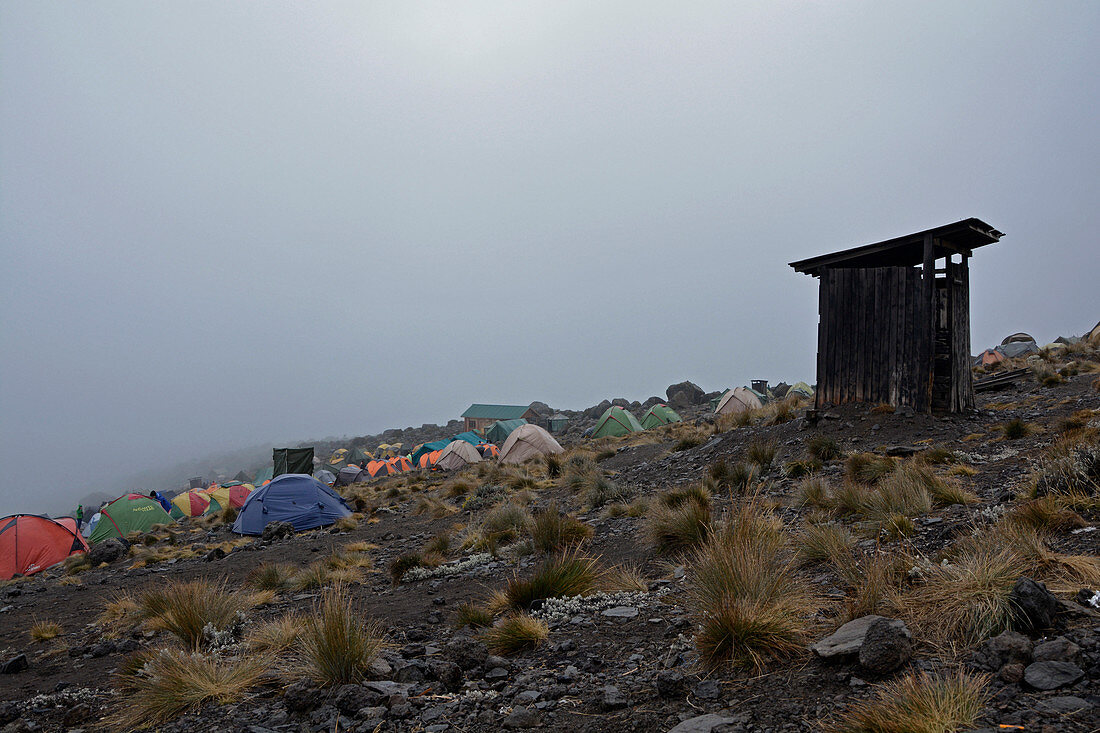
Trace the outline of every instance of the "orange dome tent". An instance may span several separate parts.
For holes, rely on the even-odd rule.
[[[419,459],[419,468],[434,468],[442,452],[442,449],[422,454]]]
[[[373,461],[369,461],[366,469],[372,478],[376,478],[393,474],[398,472],[398,469],[390,462],[383,460],[377,460]]]
[[[404,472],[413,470],[413,465],[407,456],[397,456],[386,461],[393,465],[397,471],[394,472]]]
[[[32,575],[63,561],[71,555],[86,552],[89,546],[84,538],[64,524],[45,517],[33,515],[11,515],[0,520],[0,580],[7,580],[17,575]]]

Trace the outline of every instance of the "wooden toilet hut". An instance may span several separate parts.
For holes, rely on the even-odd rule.
[[[981,220],[972,218],[920,232],[791,263],[793,269],[820,279],[816,405],[862,402],[907,406],[921,412],[958,412],[974,408],[974,394],[970,366],[970,338],[968,261],[974,249],[999,241],[1003,234]]]

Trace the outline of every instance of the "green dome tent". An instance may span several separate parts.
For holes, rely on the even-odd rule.
[[[131,493],[114,500],[100,511],[101,516],[89,539],[94,544],[116,536],[124,538],[132,531],[148,531],[154,524],[168,524],[174,522],[170,516],[156,500],[144,495]]]
[[[640,421],[641,426],[646,430],[663,425],[682,421],[681,417],[671,408],[664,404],[657,404],[649,408]]]
[[[526,419],[521,418],[506,420],[499,420],[495,422],[487,428],[485,437],[487,442],[491,442],[500,445],[504,443],[512,432],[517,428],[528,423]]]
[[[633,414],[617,406],[612,406],[606,410],[597,423],[592,433],[592,438],[597,438],[609,436],[620,436],[635,432],[639,432],[644,429]]]

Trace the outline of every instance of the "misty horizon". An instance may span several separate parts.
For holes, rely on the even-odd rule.
[[[814,382],[818,283],[787,263],[976,216],[1006,234],[970,259],[972,351],[976,353],[1021,330],[1043,343],[1088,331],[1100,316],[1095,280],[1099,146],[1091,100],[1098,98],[1100,5],[985,3],[661,6],[616,3],[314,4],[104,2],[60,5],[0,2],[0,310],[0,455],[9,470],[0,482],[0,512],[47,512],[143,472],[255,447],[448,421],[474,402],[531,403],[579,410],[615,397],[641,400],[687,378],[711,392],[755,379]]]

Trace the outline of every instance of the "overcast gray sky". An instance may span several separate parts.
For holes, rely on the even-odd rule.
[[[711,391],[757,378],[814,380],[817,281],[791,271],[789,261],[976,216],[1007,233],[1002,243],[978,251],[971,263],[974,351],[1022,329],[1043,341],[1088,330],[1100,317],[1097,272],[1100,66],[1100,4],[1094,2],[544,3],[0,2],[0,512],[43,511],[141,469],[242,446],[447,421],[474,401],[586,407],[606,397],[641,399],[687,377]]]

